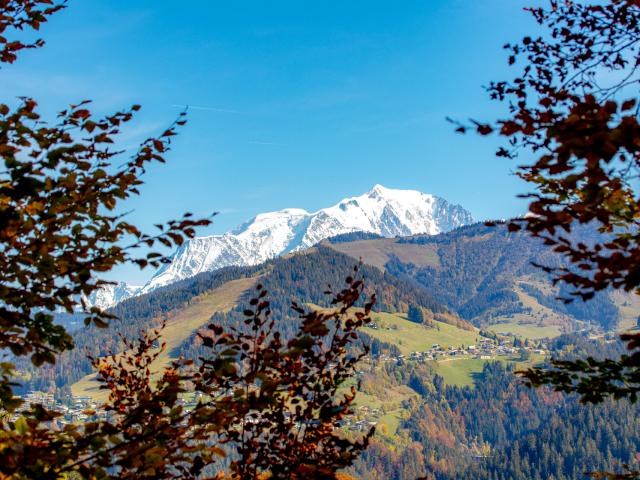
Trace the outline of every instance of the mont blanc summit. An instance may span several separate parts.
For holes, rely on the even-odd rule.
[[[470,213],[458,205],[452,205],[443,199],[417,191],[390,189],[377,184],[368,192],[360,196],[343,200],[336,205],[313,213],[294,208],[261,214],[229,233],[192,239],[176,251],[170,264],[163,266],[143,288],[141,294],[199,273],[233,265],[255,265],[283,254],[308,248],[327,238],[346,233],[358,231],[375,233],[385,237],[404,236],[418,234],[437,234],[473,222]]]
[[[385,237],[406,236],[418,234],[437,234],[474,222],[471,214],[461,206],[452,204],[441,198],[414,190],[389,189],[377,184],[371,190],[359,196],[345,199],[333,206],[311,213],[302,209],[292,208],[260,214],[227,234],[193,238],[175,251],[170,264],[162,266],[145,286],[133,294],[143,294],[206,271],[211,271],[228,266],[238,266],[255,265],[283,254],[308,248],[327,238],[342,234],[360,231],[374,233]],[[111,305],[98,305],[105,308]]]

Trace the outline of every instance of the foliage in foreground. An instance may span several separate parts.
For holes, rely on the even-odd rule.
[[[637,181],[640,168],[640,99],[637,92],[640,81],[640,3],[636,0],[610,0],[603,2],[551,1],[549,8],[528,8],[535,21],[546,30],[538,37],[524,37],[519,43],[504,45],[509,52],[509,64],[522,67],[512,80],[492,82],[488,88],[491,98],[507,104],[509,115],[492,123],[473,122],[478,133],[486,135],[496,132],[507,140],[497,153],[500,157],[515,158],[520,153],[533,154],[534,160],[518,167],[517,174],[533,187],[528,215],[509,223],[510,231],[525,229],[570,260],[568,266],[539,265],[573,289],[566,301],[570,303],[574,297],[589,300],[598,292],[613,288],[640,293],[640,204],[637,193]],[[583,402],[601,402],[608,397],[636,401],[640,386],[640,333],[624,335],[630,354],[614,359],[596,360],[592,358],[551,362],[550,367],[530,369],[521,373],[531,386],[551,385],[560,391],[578,393]],[[574,242],[568,234],[579,224],[598,225],[601,235],[595,242]],[[615,478],[638,478],[640,472],[630,472],[623,477],[604,472],[595,476]],[[464,132],[467,127],[459,125],[458,130]]]
[[[168,247],[179,245],[195,235],[195,227],[209,225],[210,219],[193,220],[190,214],[159,227],[159,235],[147,235],[126,219],[126,214],[117,213],[123,201],[138,193],[146,167],[155,162],[163,162],[177,128],[185,124],[184,114],[158,137],[146,139],[129,159],[122,158],[124,152],[112,148],[123,126],[132,119],[139,106],[100,118],[94,117],[88,109],[88,102],[83,101],[59,113],[57,122],[49,125],[39,116],[36,100],[24,97],[15,108],[0,103],[0,158],[3,163],[0,179],[0,348],[16,356],[30,356],[34,366],[55,362],[56,354],[73,348],[72,338],[62,326],[54,323],[52,311],[75,312],[79,300],[109,283],[99,277],[120,264],[133,263],[141,267],[156,266],[169,260],[157,252],[135,255],[135,249],[162,244]],[[19,51],[44,45],[42,39],[26,44],[7,38],[25,28],[36,29],[64,5],[47,0],[8,0],[0,3],[0,62],[14,62]],[[85,304],[86,322],[104,328],[114,316]],[[0,401],[11,408],[11,388],[6,380],[0,389]],[[9,376],[11,366],[3,364],[3,371]]]
[[[127,351],[109,358],[91,358],[103,388],[111,393],[98,418],[82,425],[68,424],[55,429],[57,413],[36,405],[17,416],[20,401],[13,396],[13,365],[0,363],[0,406],[4,412],[0,427],[0,478],[39,479],[78,478],[223,478],[217,471],[227,470],[227,478],[335,478],[367,444],[373,429],[360,440],[345,439],[337,430],[343,417],[350,413],[356,390],[336,399],[337,388],[352,374],[360,355],[350,356],[346,349],[357,340],[357,331],[367,320],[375,298],[366,303],[364,311],[350,311],[363,292],[363,280],[349,278],[347,287],[335,295],[333,312],[308,312],[294,305],[301,318],[300,328],[289,341],[275,331],[266,291],[261,286],[246,313],[245,328],[224,329],[212,323],[200,339],[209,353],[196,361],[181,358],[159,373],[153,371],[153,362],[159,355],[160,331],[142,332],[136,343],[123,338]],[[157,252],[136,255],[134,250],[159,244],[174,248],[195,235],[195,227],[210,224],[210,219],[193,220],[188,213],[182,219],[158,226],[159,235],[144,234],[119,211],[123,201],[138,193],[146,167],[155,162],[163,162],[177,128],[185,124],[184,114],[157,138],[148,138],[128,160],[119,160],[124,152],[112,148],[122,127],[132,119],[139,106],[100,118],[93,117],[85,100],[63,111],[52,126],[41,120],[35,100],[24,97],[15,108],[0,103],[0,235],[0,349],[8,349],[15,357],[30,357],[35,368],[55,361],[60,353],[75,348],[71,337],[63,326],[55,324],[52,311],[74,312],[79,300],[109,283],[99,277],[120,264],[133,263],[142,268],[169,260]],[[39,30],[41,24],[65,6],[64,0],[0,0],[0,63],[14,63],[19,51],[43,46],[42,39],[24,43],[13,38],[27,36],[22,31]],[[83,304],[87,323],[105,328],[114,315]],[[184,406],[184,395],[197,395],[196,406]]]
[[[290,340],[284,340],[274,328],[266,292],[260,285],[245,314],[245,327],[224,329],[212,323],[200,338],[209,354],[194,361],[182,358],[173,362],[154,380],[152,364],[163,348],[153,348],[161,339],[159,330],[141,334],[137,342],[129,342],[125,353],[105,359],[93,358],[99,381],[111,393],[105,407],[107,418],[80,425],[69,424],[59,431],[48,425],[57,415],[38,406],[14,421],[5,421],[0,432],[0,475],[15,478],[56,479],[75,471],[84,478],[223,478],[256,479],[267,475],[273,479],[335,478],[339,470],[349,466],[369,442],[373,429],[358,440],[348,439],[339,429],[342,419],[351,412],[356,388],[343,395],[337,395],[339,387],[354,374],[355,365],[367,350],[353,356],[347,353],[358,339],[357,332],[368,320],[376,297],[369,298],[362,310],[352,308],[362,296],[364,285],[361,279],[347,278],[347,287],[333,297],[331,310],[308,311],[294,304],[301,320],[297,334]],[[195,406],[186,408],[181,400],[186,395],[198,395]],[[226,474],[214,473],[227,455]]]
[[[571,295],[588,301],[598,292],[614,288],[640,293],[640,207],[636,190],[640,159],[640,129],[638,88],[640,81],[640,3],[636,0],[611,0],[604,2],[569,1],[551,1],[550,8],[529,8],[535,21],[547,31],[536,39],[528,36],[518,43],[504,46],[510,52],[509,64],[522,67],[513,80],[492,82],[488,88],[491,98],[508,104],[509,115],[491,124],[476,122],[476,129],[482,136],[495,132],[507,140],[497,153],[500,157],[515,158],[520,152],[533,153],[535,161],[518,166],[517,174],[534,187],[528,215],[509,224],[510,230],[526,229],[569,260],[569,264],[561,266],[539,265],[573,289],[566,301],[572,301]],[[553,385],[564,392],[578,392],[584,402],[599,402],[609,396],[635,401],[640,390],[640,334],[625,335],[630,353],[618,359],[599,361],[592,359],[552,363],[552,369],[535,369],[522,373],[532,385]],[[592,242],[575,242],[569,234],[579,224],[598,225],[601,235]]]

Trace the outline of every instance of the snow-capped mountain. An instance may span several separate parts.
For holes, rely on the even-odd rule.
[[[93,292],[85,301],[89,304],[104,309],[112,307],[126,299],[134,296],[139,293],[143,286],[136,286],[130,285],[124,282],[119,282],[115,284],[106,285]]]
[[[313,213],[294,208],[260,214],[231,232],[223,234],[191,239],[175,251],[171,263],[161,267],[147,284],[142,287],[129,285],[123,282],[105,287],[92,294],[87,302],[101,308],[108,308],[130,297],[150,292],[158,288],[206,271],[211,271],[227,266],[255,265],[283,254],[308,248],[327,238],[342,234],[360,231],[374,233],[385,237],[406,236],[418,234],[437,234],[474,222],[473,218],[469,212],[460,206],[451,204],[442,198],[412,190],[389,189],[377,184],[368,192],[360,196],[346,199],[333,206]]]
[[[311,213],[301,209],[289,209],[261,214],[229,233],[192,239],[184,244],[174,253],[172,262],[160,268],[150,281],[136,293],[147,293],[158,288],[203,272],[233,265],[255,265],[283,254],[308,248],[327,238],[342,234],[359,231],[375,233],[386,237],[405,236],[417,234],[435,234],[453,229],[473,222],[471,214],[459,205],[452,205],[445,200],[419,191],[390,189],[377,185],[361,196],[345,199],[334,206]]]

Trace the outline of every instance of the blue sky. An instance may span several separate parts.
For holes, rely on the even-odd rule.
[[[466,0],[309,2],[70,0],[69,7],[43,27],[46,48],[24,53],[17,63],[0,71],[0,87],[6,96],[33,95],[49,115],[76,101],[92,98],[96,112],[108,112],[139,102],[144,109],[122,137],[122,146],[129,147],[171,123],[183,105],[190,105],[189,122],[176,141],[167,165],[150,168],[141,197],[129,203],[133,220],[145,226],[178,216],[188,210],[198,214],[220,211],[214,225],[202,234],[224,232],[262,211],[293,207],[315,210],[369,190],[376,182],[392,188],[409,188],[435,194],[466,207],[479,219],[505,217],[522,213],[525,205],[514,197],[526,189],[511,173],[515,164],[492,156],[496,145],[491,140],[455,134],[445,116],[491,118],[503,108],[490,102],[481,86],[508,73],[502,45],[536,30],[523,7],[527,2],[515,0]],[[115,273],[128,280],[142,281],[152,273],[125,269]]]

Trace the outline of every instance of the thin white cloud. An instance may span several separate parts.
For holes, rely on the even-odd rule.
[[[221,208],[223,209],[218,209],[217,212],[219,214],[232,214],[237,213],[240,211],[234,208]]]
[[[190,110],[213,111],[211,112],[227,113],[236,114],[241,113],[236,110],[205,106],[189,105],[173,104],[172,107],[180,108]]]

